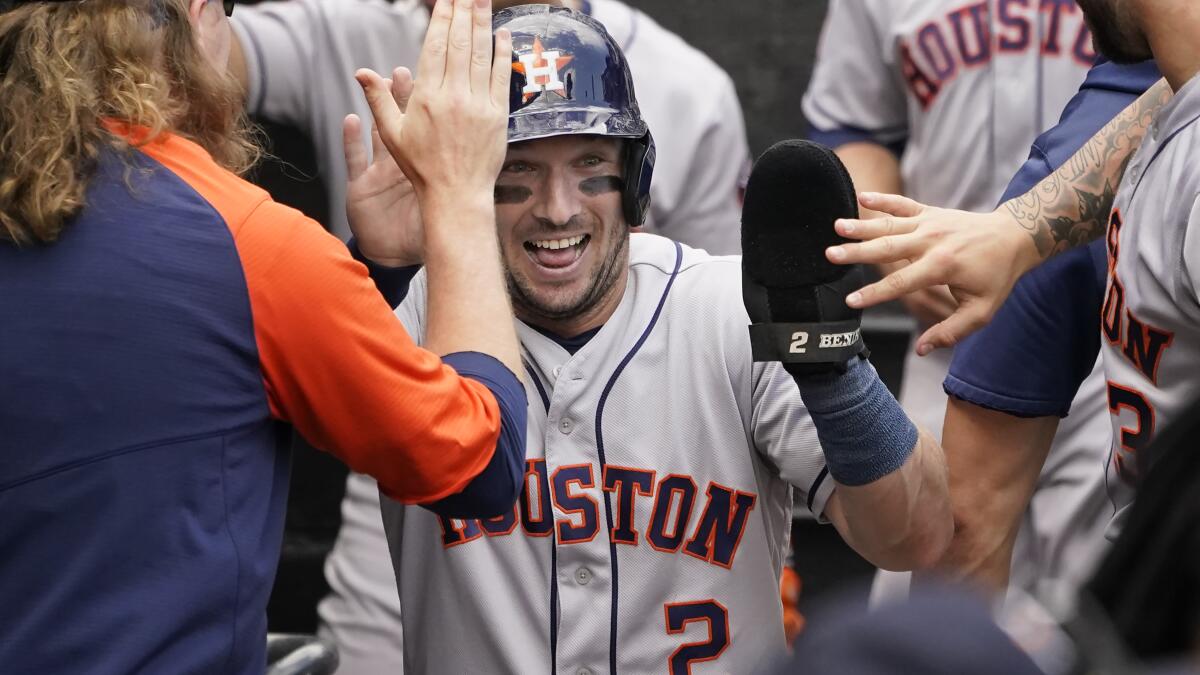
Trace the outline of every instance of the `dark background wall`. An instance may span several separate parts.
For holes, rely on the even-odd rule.
[[[799,103],[811,72],[816,43],[826,7],[826,0],[756,0],[737,4],[713,0],[626,0],[712,57],[732,76],[742,103],[752,155],[756,156],[777,140],[802,136],[805,129]],[[310,632],[316,629],[316,602],[328,591],[321,568],[340,525],[340,508],[346,471],[339,462],[296,438],[286,536],[276,583],[269,610],[270,628],[275,631]],[[257,171],[256,179],[277,198],[324,222],[328,213],[320,177],[308,139],[291,129],[264,123],[275,159],[267,160]],[[797,568],[804,579],[803,606],[845,584],[864,580],[872,568],[842,544],[833,528],[799,520],[792,529]],[[900,375],[900,356],[907,345],[907,336],[879,332],[867,335],[876,365],[894,392]]]
[[[752,154],[757,155],[775,141],[803,135],[804,127],[800,109],[800,99],[808,83],[817,41],[827,4],[826,0],[752,0],[741,2],[726,2],[719,0],[627,0],[628,4],[640,8],[660,23],[709,55],[729,73],[735,82],[745,115]]]

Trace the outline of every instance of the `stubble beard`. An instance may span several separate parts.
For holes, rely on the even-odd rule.
[[[1125,5],[1118,6],[1121,0],[1076,0],[1083,11],[1086,22],[1091,32],[1094,50],[1118,64],[1134,64],[1153,57],[1145,38],[1137,32],[1132,16]]]
[[[622,223],[615,223],[612,235],[618,244],[610,247],[604,260],[591,275],[585,292],[578,299],[566,306],[553,305],[539,300],[537,291],[527,279],[518,277],[507,265],[505,271],[510,296],[517,314],[528,318],[535,324],[540,320],[559,322],[577,318],[586,314],[607,298],[617,284],[623,267],[627,266],[629,242],[628,228]]]

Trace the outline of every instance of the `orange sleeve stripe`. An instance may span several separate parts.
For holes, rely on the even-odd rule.
[[[434,501],[462,491],[490,462],[500,433],[501,417],[496,399],[483,384],[460,376],[435,355],[416,346],[370,280],[365,267],[351,258],[344,244],[297,211],[271,201],[267,193],[217,166],[202,148],[177,137],[166,137],[140,149],[167,167],[195,189],[222,216],[232,232],[246,278],[261,366],[272,415],[293,424],[311,443],[338,456],[354,470],[374,476],[387,496],[409,504]]]

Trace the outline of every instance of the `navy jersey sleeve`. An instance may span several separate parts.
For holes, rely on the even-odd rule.
[[[377,289],[393,309],[399,306],[407,294],[410,283],[420,269],[420,265],[401,267],[389,267],[376,263],[365,256],[359,248],[356,239],[352,237],[347,244],[353,258],[362,263],[367,267],[370,277],[375,284]]]
[[[944,387],[949,395],[989,409],[1025,417],[1066,416],[1079,385],[1091,370],[1099,350],[1099,317],[1104,291],[1106,260],[1101,240],[1055,257],[1023,277],[989,325],[957,346]],[[1069,101],[1058,124],[1036,139],[1029,157],[1010,184],[1001,201],[1023,194],[1063,163],[1107,123],[1161,77],[1154,61],[1129,66],[1100,61],[1089,73],[1079,92]]]
[[[527,401],[525,389],[515,375],[499,361],[488,355],[472,352],[461,352],[447,355],[442,359],[461,375],[481,382],[496,396],[502,420],[501,430],[493,456],[487,467],[460,492],[425,506],[435,513],[452,518],[487,517],[498,516],[511,509],[523,484],[527,411]]]

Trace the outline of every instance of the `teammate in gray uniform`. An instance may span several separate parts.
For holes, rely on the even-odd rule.
[[[1111,122],[1068,163],[1028,192],[990,213],[974,214],[930,207],[896,196],[864,195],[863,204],[891,214],[880,222],[851,220],[838,225],[840,232],[865,242],[830,248],[827,256],[835,262],[884,261],[903,256],[912,262],[902,273],[847,296],[848,304],[860,308],[930,284],[947,283],[962,301],[956,313],[921,337],[921,349],[950,345],[989,319],[1020,275],[1053,254],[1104,235],[1110,264],[1101,324],[1101,348],[1113,438],[1108,482],[1115,488],[1132,480],[1138,452],[1200,392],[1200,381],[1193,369],[1200,346],[1200,305],[1195,272],[1200,257],[1191,224],[1198,216],[1200,171],[1194,158],[1199,139],[1200,98],[1195,77],[1200,67],[1190,36],[1200,29],[1200,16],[1189,3],[1091,0],[1081,3],[1095,32],[1098,47],[1114,61],[1132,63],[1154,56],[1170,90],[1158,84]],[[986,260],[986,269],[974,268]]]
[[[512,29],[515,50],[509,154],[495,188],[500,237],[521,338],[531,402],[525,491],[513,512],[488,520],[456,520],[385,500],[382,508],[403,610],[406,670],[424,673],[507,672],[750,672],[784,647],[779,590],[780,567],[787,547],[793,489],[817,517],[830,521],[861,554],[887,568],[908,568],[937,559],[951,531],[940,447],[910,423],[864,359],[853,357],[842,372],[791,377],[780,364],[752,362],[738,257],[716,257],[654,235],[628,232],[644,217],[655,153],[619,48],[596,21],[565,9],[532,6],[498,13],[497,25]],[[416,336],[423,334],[425,276],[419,273],[397,315]]]
[[[993,208],[1037,133],[1052,125],[1094,61],[1090,34],[1074,2],[1057,2],[1043,7],[1005,0],[984,0],[968,5],[947,0],[831,0],[811,84],[802,106],[813,127],[810,137],[836,149],[860,190],[903,193],[919,201],[968,210]],[[1103,474],[1097,470],[1108,446],[1108,428],[1103,418],[1103,384],[1098,361],[1059,431],[1018,534],[1012,558],[1011,583],[1028,593],[1059,586],[1068,593],[1084,580],[1099,556],[1107,517],[1096,505],[1106,500]],[[949,368],[950,351],[923,356],[907,353],[900,401],[912,417],[940,437],[955,463],[956,440],[941,435],[947,400],[941,386]],[[920,291],[900,299],[923,328],[938,322],[955,308],[947,288],[940,287]],[[873,601],[903,596],[909,575],[881,572],[872,591]],[[988,411],[964,403],[957,407],[986,418]],[[1008,435],[994,451],[1001,452],[1017,437]],[[1032,422],[1010,419],[1024,430]],[[982,427],[972,419],[973,432]]]
[[[342,238],[349,235],[345,212],[347,173],[343,158],[343,118],[350,113],[369,121],[369,112],[353,73],[358,66],[389,73],[396,66],[414,67],[429,19],[426,2],[416,0],[291,0],[240,7],[232,21],[235,36],[231,70],[247,90],[247,108],[251,113],[296,127],[313,139],[318,164],[330,197],[331,229]],[[740,180],[749,158],[742,112],[732,80],[714,61],[642,12],[617,0],[567,0],[565,4],[585,11],[604,24],[628,56],[645,118],[655,127],[659,156],[646,229],[717,254],[737,253]],[[380,523],[376,484],[370,477],[352,474],[348,479],[338,537],[324,568],[331,591],[319,606],[322,634],[338,643],[344,669],[356,673],[400,673],[400,609]],[[370,130],[359,125],[359,138],[367,141]],[[515,4],[512,0],[496,0],[494,8]]]

